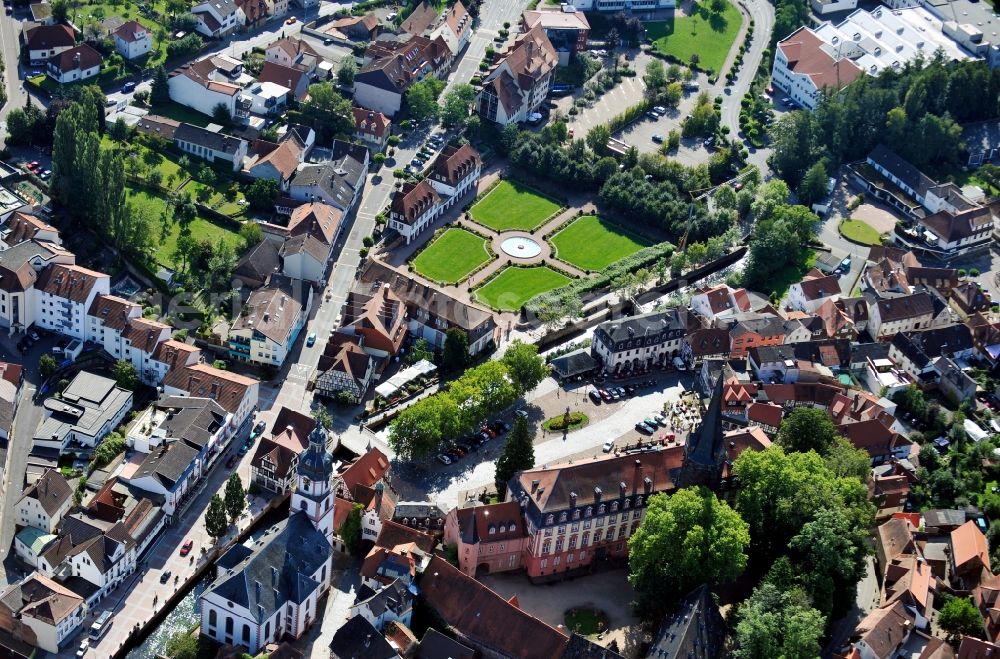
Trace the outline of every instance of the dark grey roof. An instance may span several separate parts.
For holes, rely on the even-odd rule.
[[[263,282],[267,282],[268,276],[280,270],[281,264],[278,249],[271,241],[265,239],[245,253],[239,261],[234,271],[234,276],[251,278]]]
[[[428,628],[423,637],[420,641],[415,654],[416,659],[472,659],[476,656],[474,650],[432,628]]]
[[[234,155],[240,148],[246,144],[242,139],[182,122],[177,128],[174,135],[174,140],[198,145],[216,152],[224,153],[230,156]]]
[[[393,519],[398,520],[404,518],[429,518],[433,519],[446,517],[448,512],[441,504],[428,502],[408,501],[398,501],[393,512]]]
[[[315,482],[328,482],[333,473],[333,459],[326,446],[327,442],[327,433],[321,424],[317,424],[309,435],[309,446],[300,456],[297,468],[299,474],[306,477]]]
[[[922,370],[930,363],[930,358],[910,336],[902,333],[897,333],[893,338],[891,344],[895,348],[907,359],[912,363],[915,369]]]
[[[377,629],[360,615],[356,615],[339,628],[334,635],[329,647],[331,659],[392,659],[400,656]]]
[[[358,601],[358,605],[365,605],[375,617],[379,617],[387,610],[395,613],[398,617],[402,617],[403,612],[412,607],[413,595],[405,584],[398,577],[391,582],[364,599]]]
[[[159,426],[166,434],[167,438],[184,440],[188,445],[198,449],[204,448],[210,439],[222,426],[226,420],[227,412],[215,401],[209,398],[170,396],[164,395],[157,402],[155,407],[169,411],[167,417]]]
[[[59,471],[52,469],[47,469],[38,480],[24,491],[22,498],[28,497],[36,499],[49,516],[54,515],[72,496],[72,490],[68,483]]]
[[[920,195],[925,196],[928,190],[936,185],[935,181],[924,174],[917,168],[883,144],[879,144],[873,150],[868,157],[870,161],[878,164]]]
[[[161,445],[155,448],[149,453],[129,480],[135,480],[149,476],[152,476],[158,480],[169,490],[173,488],[182,477],[186,470],[191,467],[200,452],[183,441],[173,441]]]
[[[966,511],[959,509],[939,509],[926,511],[922,513],[926,527],[941,527],[952,526],[956,527],[960,526],[966,522]]]
[[[850,348],[851,356],[851,364],[861,363],[867,356],[873,360],[887,358],[889,353],[889,344],[878,342],[863,343],[851,344]]]
[[[973,348],[972,332],[966,324],[955,324],[950,326],[920,331],[910,332],[910,337],[916,345],[920,347],[927,356],[933,358],[944,355],[950,355]]]
[[[317,165],[311,165],[300,168],[295,174],[291,183],[292,187],[311,186],[316,185],[323,189],[336,203],[341,210],[348,210],[358,189],[364,185],[367,169],[367,148],[334,139],[332,158],[331,162]]]
[[[325,535],[314,527],[304,512],[299,511],[274,526],[251,547],[252,551],[249,555],[237,546],[232,549],[241,559],[237,562],[224,556],[224,560],[233,567],[225,571],[211,584],[206,592],[214,592],[224,599],[229,600],[251,611],[257,621],[262,623],[287,602],[300,603],[320,585],[311,578],[330,557],[332,549]]]
[[[561,659],[624,659],[622,655],[612,650],[602,647],[594,642],[579,634],[574,632],[571,636],[561,656]]]
[[[687,311],[675,308],[663,311],[658,311],[621,320],[607,321],[598,325],[596,331],[604,334],[614,343],[625,341],[636,338],[653,337],[665,331],[676,330],[686,330],[688,326]]]
[[[850,341],[846,339],[829,339],[820,341],[808,341],[791,344],[755,347],[750,349],[748,353],[753,363],[758,365],[788,360],[800,360],[820,363],[830,367],[847,367],[851,362],[851,352]]]
[[[599,365],[598,361],[591,356],[588,348],[582,348],[552,359],[550,363],[553,369],[562,377],[569,377],[594,370]]]
[[[664,619],[653,643],[647,655],[647,659],[714,659],[722,654],[726,630],[726,625],[716,605],[712,599],[707,585],[703,584],[686,596],[673,614]]]

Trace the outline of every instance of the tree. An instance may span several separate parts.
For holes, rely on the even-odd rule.
[[[824,410],[810,407],[796,407],[782,420],[777,439],[780,444],[788,451],[804,452],[814,450],[821,455],[826,455],[838,436],[837,428]]]
[[[436,117],[439,110],[437,100],[444,88],[445,83],[436,77],[428,77],[422,81],[410,86],[405,95],[406,102],[411,116],[418,121]]]
[[[618,60],[618,51],[621,46],[621,40],[619,32],[616,28],[611,28],[606,35],[605,40],[605,47],[608,52],[608,56],[614,61],[614,71],[617,76]]]
[[[820,641],[824,632],[825,620],[821,613],[810,606],[807,596],[798,589],[783,589],[766,581],[755,589],[750,598],[740,606],[736,632],[737,648],[733,655],[739,659],[813,659],[820,656]]]
[[[259,224],[255,222],[249,221],[243,224],[240,228],[239,234],[243,242],[244,249],[247,250],[261,243],[264,238]]]
[[[460,125],[469,117],[469,109],[475,101],[476,95],[474,88],[468,84],[458,84],[444,96],[440,113],[442,124],[448,127]]]
[[[119,387],[133,391],[137,388],[139,381],[138,374],[133,364],[129,361],[122,359],[117,360],[112,368],[111,374]]]
[[[349,553],[356,554],[361,544],[361,536],[362,532],[361,521],[364,510],[364,506],[356,502],[352,507],[340,528],[338,533]]]
[[[951,641],[956,640],[964,635],[972,636],[978,638],[983,638],[984,634],[982,617],[973,603],[966,597],[951,597],[940,610],[938,616],[938,623],[942,630],[947,632]]]
[[[357,72],[357,66],[353,56],[348,56],[343,58],[337,73],[338,84],[343,87],[353,87],[355,76]]]
[[[496,490],[500,500],[504,500],[506,496],[506,486],[509,480],[519,471],[530,469],[534,466],[534,453],[532,437],[528,427],[527,419],[519,415],[515,420],[513,427],[496,462],[495,479]]]
[[[643,79],[646,86],[646,91],[649,96],[654,99],[658,99],[667,84],[667,77],[663,63],[659,60],[653,59],[647,63]]]
[[[604,124],[599,124],[588,131],[586,138],[586,142],[592,151],[599,156],[605,156],[608,152],[607,148],[608,142],[611,136],[611,132],[608,126]]]
[[[824,458],[825,465],[836,477],[853,477],[863,482],[867,482],[871,473],[870,455],[863,449],[857,449],[848,439],[841,437],[837,437],[832,446],[828,449]]]
[[[271,179],[257,179],[245,189],[245,196],[250,207],[256,210],[273,210],[275,200],[278,194],[279,190],[278,182]]]
[[[208,535],[216,541],[224,535],[229,528],[227,517],[226,508],[222,498],[217,494],[213,494],[205,514],[205,528]]]
[[[707,487],[681,489],[672,495],[656,494],[648,499],[645,515],[639,527],[628,541],[630,581],[637,594],[636,608],[645,616],[656,618],[678,598],[700,583],[716,584],[731,581],[742,573],[747,563],[746,550],[750,542],[749,527],[728,504],[720,500]]]
[[[468,336],[466,332],[459,328],[451,328],[447,330],[443,349],[441,366],[443,371],[450,372],[460,371],[464,369],[469,360],[468,341]]]
[[[165,655],[171,659],[197,659],[199,655],[199,643],[197,637],[185,631],[180,631],[171,635],[167,643],[165,650]]]
[[[797,191],[800,203],[808,207],[820,201],[827,196],[828,177],[826,168],[822,161],[812,165],[805,173],[800,183]]]
[[[224,494],[224,503],[231,522],[235,524],[247,506],[246,494],[240,477],[237,472],[233,472],[227,481]]]
[[[53,20],[57,23],[65,23],[68,18],[69,5],[68,0],[54,0],[52,4],[51,12]]]
[[[843,508],[834,507],[819,510],[814,520],[806,523],[789,544],[793,563],[797,569],[800,582],[816,607],[825,615],[838,618],[847,612],[856,599],[857,584],[864,574],[868,551],[866,529],[857,528]]]
[[[43,379],[47,379],[53,376],[58,369],[58,364],[53,356],[49,354],[43,354],[39,359],[39,369]]]
[[[388,440],[390,445],[403,459],[426,457],[433,454],[445,439],[457,436],[463,428],[462,423],[462,414],[454,400],[448,393],[444,392],[421,400],[403,410],[391,424]]]
[[[346,99],[328,82],[310,84],[308,91],[308,99],[300,105],[301,116],[318,132],[317,139],[327,143],[335,136],[341,135],[348,136],[353,132],[354,126],[353,115],[350,101]]]
[[[519,340],[515,340],[508,347],[501,361],[507,368],[508,375],[513,383],[518,395],[522,395],[534,389],[548,374],[548,369],[543,359],[538,356],[538,350],[535,344],[525,343]]]
[[[154,71],[153,79],[151,87],[151,103],[155,106],[162,106],[170,103],[169,78],[165,69],[162,65],[158,65]]]

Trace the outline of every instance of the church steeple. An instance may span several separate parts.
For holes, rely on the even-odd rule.
[[[698,427],[687,439],[684,458],[678,482],[678,487],[702,485],[717,489],[720,483],[723,465],[726,458],[725,443],[723,438],[722,409],[723,376],[720,374],[718,378],[708,407],[704,414]]]
[[[327,449],[327,432],[318,421],[316,426],[309,436],[309,447],[300,455],[296,471],[297,475],[296,487],[291,497],[290,514],[304,512],[315,527],[326,535],[333,544],[333,535],[334,495],[332,490],[331,479],[333,472],[333,459]]]

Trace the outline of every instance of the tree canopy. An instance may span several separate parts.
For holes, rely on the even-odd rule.
[[[522,395],[534,389],[548,374],[548,369],[543,359],[538,356],[538,349],[536,345],[523,342],[519,340],[515,340],[508,346],[504,355],[501,360],[506,367],[508,375],[512,382],[518,395]]]
[[[496,462],[495,477],[495,483],[498,496],[502,501],[506,495],[506,486],[511,477],[519,471],[530,469],[534,466],[534,456],[533,439],[529,430],[526,417],[518,416],[515,420],[512,429]]]
[[[749,527],[740,515],[706,488],[683,488],[672,495],[658,494],[649,498],[642,523],[629,540],[629,580],[637,594],[637,609],[645,615],[654,616],[663,612],[665,607],[700,583],[716,584],[733,580],[741,574],[747,563],[746,550],[750,543]]]
[[[821,455],[826,455],[833,446],[839,434],[835,425],[825,410],[809,407],[797,407],[782,419],[777,439],[780,444],[788,451],[806,452],[810,450],[814,450]]]

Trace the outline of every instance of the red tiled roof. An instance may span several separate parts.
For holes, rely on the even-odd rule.
[[[809,76],[816,88],[830,87],[835,89],[844,88],[862,74],[862,70],[852,61],[846,58],[836,61],[822,49],[824,42],[806,27],[801,27],[776,45],[783,52],[788,62],[788,67],[792,72]]]
[[[990,569],[990,560],[988,547],[985,537],[976,525],[974,521],[970,520],[950,533],[952,556],[956,570],[961,571],[970,567],[974,561],[978,561],[982,567]]]
[[[54,264],[43,271],[36,284],[36,288],[53,295],[79,303],[85,302],[99,280],[108,278],[108,275],[74,265]]]
[[[141,312],[141,306],[115,295],[101,295],[96,297],[88,311],[88,315],[99,319],[105,327],[119,331],[124,329],[135,312]]]
[[[372,448],[369,452],[361,456],[338,476],[348,491],[354,493],[356,488],[361,487],[371,488],[385,476],[389,469],[389,462],[385,454],[376,448]]]
[[[380,139],[384,137],[391,125],[391,120],[385,115],[380,112],[358,107],[352,107],[352,111],[355,125],[355,132],[373,134]]]
[[[235,413],[250,388],[259,383],[256,379],[219,369],[207,364],[196,364],[171,370],[163,381],[165,385],[184,391],[193,396],[212,398],[229,412]]]
[[[751,403],[747,408],[747,417],[749,421],[776,428],[780,427],[783,416],[783,407],[771,403]]]

